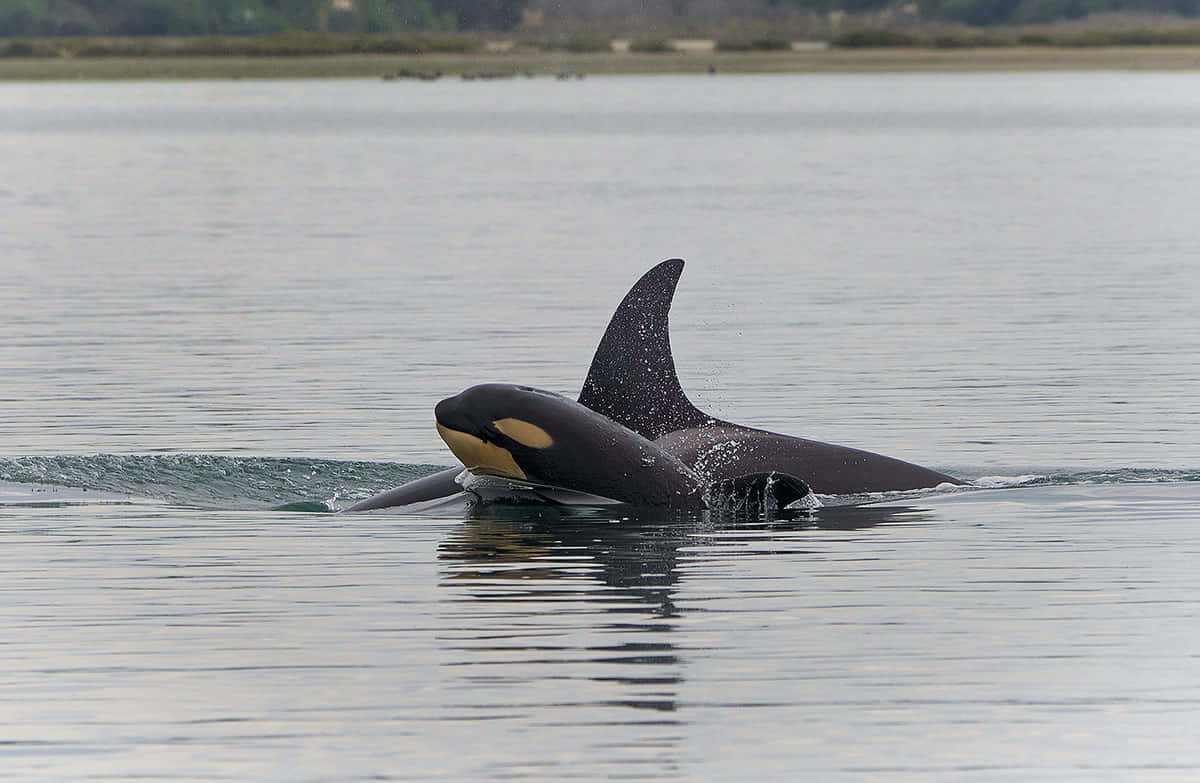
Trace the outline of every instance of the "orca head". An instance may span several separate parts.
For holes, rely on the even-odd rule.
[[[562,446],[579,442],[581,434],[574,420],[582,412],[585,419],[596,414],[559,395],[530,387],[506,384],[481,384],[438,402],[434,410],[439,434],[455,455],[472,473],[556,484],[557,480],[556,458],[564,452]]]

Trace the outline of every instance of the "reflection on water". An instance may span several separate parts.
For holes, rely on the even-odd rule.
[[[526,683],[582,680],[626,686],[620,699],[607,692],[602,704],[674,713],[689,651],[678,648],[680,618],[689,611],[680,608],[675,597],[690,568],[702,568],[705,558],[734,555],[805,556],[804,537],[810,531],[853,531],[899,521],[910,523],[932,520],[929,512],[906,506],[833,507],[809,511],[784,511],[767,521],[725,520],[711,513],[641,510],[634,516],[615,516],[610,508],[485,505],[472,508],[467,523],[453,530],[439,548],[444,584],[454,592],[447,609],[457,627],[489,629],[483,639],[468,632],[454,637],[450,659],[459,679],[475,687],[505,679]],[[580,621],[565,631],[562,623],[573,615]],[[498,616],[505,617],[503,631],[495,627]]]
[[[672,589],[680,579],[680,556],[719,541],[726,545],[737,542],[739,533],[756,537],[764,532],[776,537],[808,530],[857,530],[897,521],[914,522],[930,520],[929,511],[907,506],[852,506],[823,508],[811,511],[781,511],[768,521],[723,520],[715,514],[638,509],[636,516],[614,516],[609,509],[559,506],[546,507],[491,504],[475,506],[468,512],[469,523],[454,532],[439,549],[439,558],[450,565],[445,575],[451,580],[505,581],[544,580],[582,580],[597,585],[593,591],[583,591],[587,597],[612,597],[604,588],[620,588],[625,599],[633,597],[651,613],[664,618],[677,614],[671,602]]]
[[[930,511],[911,506],[873,505],[828,507],[812,510],[783,510],[766,520],[724,519],[714,513],[648,509],[628,510],[624,517],[604,507],[487,504],[474,506],[467,512],[468,523],[455,531],[440,548],[439,558],[452,564],[449,579],[490,578],[580,578],[581,572],[609,587],[637,589],[668,589],[678,581],[679,550],[712,543],[718,534],[725,543],[736,539],[738,533],[785,535],[808,530],[856,530],[899,521],[909,522],[930,521]],[[585,557],[590,567],[573,562],[557,568],[547,562],[568,554],[573,561]],[[495,570],[470,570],[459,568],[460,563],[495,566]]]
[[[752,523],[669,513],[620,519],[610,509],[483,507],[445,533],[436,549],[440,576],[439,636],[450,718],[491,721],[487,733],[507,748],[547,742],[554,752],[527,749],[518,777],[530,779],[688,779],[698,765],[705,780],[737,779],[751,768],[760,779],[791,779],[799,769],[825,780],[927,780],[933,775],[1086,780],[1097,770],[1146,769],[1170,742],[1182,741],[1198,696],[1179,672],[1196,672],[1194,624],[1179,624],[1188,613],[1185,584],[1196,584],[1176,568],[1196,537],[1178,522],[1187,516],[1194,488],[1182,484],[1152,487],[1044,487],[930,497],[895,505],[825,508]],[[503,765],[510,750],[488,750],[484,756]],[[1195,756],[1180,761],[1179,771],[1195,772]],[[1027,749],[1017,757],[1000,750],[1015,746]]]

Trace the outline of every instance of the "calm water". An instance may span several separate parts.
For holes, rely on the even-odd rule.
[[[307,780],[912,780],[1195,780],[1200,774],[1200,277],[1195,209],[1200,202],[1200,74],[1112,74],[645,78],[418,84],[366,82],[0,85],[0,779]],[[986,489],[912,496],[753,523],[684,516],[501,507],[422,517],[388,513],[347,516],[270,510],[298,500],[340,506],[452,461],[432,429],[432,404],[476,381],[517,381],[575,394],[610,312],[640,272],[669,255],[688,258],[671,322],[681,378],[699,405],[729,419],[879,451],[964,475]]]

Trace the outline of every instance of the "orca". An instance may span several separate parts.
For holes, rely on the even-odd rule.
[[[578,402],[645,436],[696,470],[715,477],[774,470],[801,477],[817,494],[842,495],[914,490],[935,487],[942,484],[961,485],[966,483],[944,473],[872,452],[775,433],[722,420],[701,411],[687,398],[678,378],[670,344],[668,314],[684,264],[681,259],[670,259],[655,266],[638,281],[616,310],[596,352]]]
[[[811,494],[808,486],[799,478],[772,471],[714,477],[699,474],[676,457],[634,431],[566,397],[533,387],[491,383],[474,386],[437,404],[434,411],[439,434],[472,476],[493,476],[543,486],[563,488],[605,500],[635,505],[691,510],[712,509],[756,512],[784,507]]]
[[[966,483],[938,471],[863,450],[794,437],[727,422],[702,412],[688,399],[678,379],[670,343],[668,315],[685,262],[676,258],[661,262],[642,276],[618,306],[597,348],[577,402],[553,395],[573,405],[571,415],[582,420],[581,408],[600,415],[645,440],[698,476],[699,485],[731,492],[759,490],[771,474],[789,477],[819,494],[842,495],[911,490]],[[345,511],[357,511],[430,502],[463,492],[459,479],[463,467],[455,467],[419,479],[352,505]],[[541,466],[538,478],[545,482],[553,472]],[[487,430],[464,431],[476,436]],[[585,490],[580,486],[566,485],[568,489]],[[600,426],[593,421],[593,433]]]

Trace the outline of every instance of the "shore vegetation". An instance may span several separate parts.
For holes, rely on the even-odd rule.
[[[1200,0],[740,0],[736,3],[689,0],[0,0],[0,37],[259,36],[291,32],[379,34],[409,32],[519,32],[583,38],[614,37],[642,39],[684,37],[747,40],[746,32],[757,30],[756,40],[792,39],[798,28],[821,29],[830,35],[866,28],[902,28],[935,23],[976,27],[1035,25],[1085,20],[1100,16],[1149,18],[1155,28],[1198,19]]]
[[[553,20],[527,20],[510,32],[460,29],[460,16],[446,16],[445,5],[429,5],[430,14],[405,17],[413,29],[341,29],[325,18],[322,30],[286,29],[254,34],[64,35],[70,25],[60,25],[55,34],[0,36],[0,80],[86,78],[293,78],[369,76],[431,80],[445,76],[495,77],[506,74],[706,73],[884,70],[978,70],[1068,68],[1200,69],[1200,23],[1177,16],[1111,15],[1050,24],[986,25],[928,21],[889,14],[790,14],[774,20],[738,17],[644,28],[655,34],[621,35],[622,27],[600,19],[568,24]],[[0,0],[0,22],[13,3],[52,3],[48,0]],[[357,0],[332,0],[358,13],[366,7]]]

